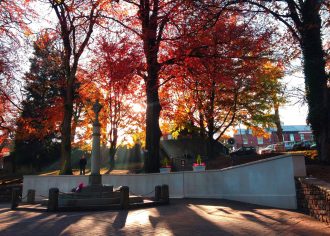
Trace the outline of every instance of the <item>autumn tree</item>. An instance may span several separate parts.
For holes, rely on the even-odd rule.
[[[30,60],[31,65],[29,72],[25,74],[24,79],[25,83],[24,90],[25,99],[22,103],[22,111],[17,123],[17,128],[15,136],[15,155],[18,163],[27,165],[31,164],[39,168],[42,163],[48,163],[52,157],[53,161],[58,157],[59,153],[60,126],[62,115],[62,108],[57,104],[61,104],[61,95],[64,78],[60,52],[55,48],[56,38],[46,32],[40,35],[38,39],[34,44],[34,49],[33,56]]]
[[[13,132],[15,115],[20,109],[19,102],[16,95],[19,84],[17,73],[19,70],[19,61],[20,59],[17,55],[21,45],[21,40],[23,36],[28,35],[30,31],[27,24],[27,17],[28,17],[34,14],[25,1],[11,1],[5,0],[0,2],[0,141],[0,146],[4,146],[1,141],[8,142],[9,135]]]
[[[329,78],[326,74],[325,67],[325,53],[322,41],[322,27],[329,27],[328,19],[325,19],[325,24],[322,24],[321,16],[329,17],[329,2],[325,0],[316,1],[314,0],[276,0],[272,1],[262,0],[238,0],[236,1],[219,1],[218,4],[242,12],[256,12],[272,17],[282,23],[288,30],[291,35],[291,42],[295,42],[299,44],[303,58],[303,66],[305,77],[305,82],[306,94],[309,110],[308,117],[308,121],[311,125],[314,135],[319,146],[320,156],[320,160],[329,162],[330,154],[330,105]]]
[[[98,79],[96,77],[95,71],[93,70],[79,68],[76,75],[77,83],[77,88],[74,95],[73,114],[71,129],[71,139],[72,147],[80,149],[87,151],[91,151],[91,144],[89,141],[92,136],[92,127],[94,116],[95,116],[92,107],[96,100],[102,97]],[[106,124],[101,120],[102,125],[101,134],[101,139],[104,143],[104,131],[106,128]],[[101,109],[100,117],[103,113],[104,109]],[[100,102],[103,106],[104,101],[100,99]]]
[[[0,153],[4,147],[9,144],[9,137],[12,131],[13,124],[14,123],[10,122],[10,118],[8,112],[10,109],[10,104],[7,98],[3,96],[0,96]]]
[[[59,24],[58,30],[62,40],[63,48],[62,61],[65,74],[65,78],[63,100],[64,110],[61,133],[61,174],[72,174],[71,163],[71,154],[72,124],[74,97],[76,86],[76,75],[78,68],[79,61],[88,44],[95,26],[102,10],[106,7],[107,1],[96,0],[82,1],[76,0],[72,1],[60,0],[48,0],[54,10]]]
[[[190,38],[184,38],[180,50],[186,50],[187,57],[183,62],[180,69],[172,71],[180,80],[171,81],[173,87],[169,89],[168,85],[164,85],[164,89],[168,90],[167,95],[169,100],[167,108],[173,109],[173,103],[175,108],[173,112],[169,112],[171,119],[190,125],[191,129],[198,126],[200,135],[207,138],[209,154],[212,158],[214,142],[220,139],[229,128],[236,124],[238,120],[244,120],[245,125],[252,125],[253,121],[267,115],[272,107],[270,106],[269,91],[264,88],[267,83],[263,78],[265,72],[264,67],[269,60],[271,33],[264,29],[259,29],[258,32],[246,22],[246,23],[236,14],[226,11],[216,24]]]
[[[138,98],[137,93],[141,86],[137,77],[137,71],[139,68],[142,61],[140,56],[134,48],[135,44],[126,37],[122,37],[116,42],[108,42],[105,37],[101,37],[98,43],[98,47],[95,51],[95,58],[91,63],[93,68],[96,68],[91,73],[98,78],[96,82],[104,92],[104,106],[103,110],[104,118],[104,125],[108,127],[106,138],[110,146],[109,160],[111,169],[115,168],[115,156],[119,141],[118,136],[121,132],[124,136],[124,130],[127,131],[127,127],[132,126],[132,122],[135,114],[134,110],[132,109],[135,103],[134,101]]]
[[[167,65],[172,64],[177,59],[177,55],[173,55],[173,43],[187,28],[184,27],[185,21],[189,15],[183,1],[146,0],[124,0],[118,7],[114,16],[109,18],[113,20],[123,27],[133,32],[141,43],[145,62],[145,73],[142,73],[141,75],[145,83],[147,103],[146,114],[146,146],[147,156],[145,160],[145,172],[159,172],[159,143],[161,135],[159,120],[162,109],[159,94],[159,87],[166,79],[160,77],[160,72],[165,69]],[[124,12],[130,14],[121,14]]]
[[[283,142],[283,131],[281,123],[279,111],[280,107],[287,102],[288,96],[286,93],[286,88],[285,84],[281,83],[281,79],[282,79],[284,75],[283,71],[284,69],[282,63],[267,62],[262,70],[262,74],[259,74],[264,81],[264,87],[265,91],[270,98],[270,101],[273,107],[274,112],[272,116],[270,117],[276,127],[276,134],[279,142]]]
[[[15,55],[18,49],[21,45],[20,39],[24,36],[29,35],[30,31],[28,27],[27,20],[28,17],[33,15],[33,11],[29,7],[27,1],[22,0],[20,1],[12,1],[4,0],[0,2],[0,75],[2,81],[8,81],[13,74],[14,71],[18,69],[17,66],[17,58]],[[1,93],[4,93],[3,89],[7,87],[1,87]]]

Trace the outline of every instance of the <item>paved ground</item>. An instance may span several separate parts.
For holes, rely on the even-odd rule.
[[[132,235],[136,236],[141,235],[187,235],[191,236],[200,235],[292,235],[330,235],[330,225],[319,222],[308,216],[292,211],[265,208],[258,206],[222,200],[181,199],[179,200],[172,200],[170,206],[162,206],[154,208],[126,211],[71,212],[53,213],[23,210],[11,211],[8,204],[4,204],[0,205],[0,235],[22,235],[26,236],[31,235],[44,235],[48,236],[55,235]]]

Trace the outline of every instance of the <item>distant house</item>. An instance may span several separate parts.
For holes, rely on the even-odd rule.
[[[271,144],[277,143],[278,139],[275,128],[271,128],[264,130],[270,135],[268,139],[263,137],[258,137],[253,135],[251,130],[247,129],[240,129],[236,130],[236,134],[234,135],[235,143],[235,149],[240,147],[245,146],[264,147]],[[292,125],[286,126],[282,126],[283,132],[283,141],[294,141],[296,142],[306,140],[313,140],[312,132],[309,126],[305,125]]]

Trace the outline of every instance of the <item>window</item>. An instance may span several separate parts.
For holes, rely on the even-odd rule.
[[[248,139],[246,135],[243,135],[243,144],[248,144]]]
[[[257,137],[257,144],[263,144],[263,137]]]
[[[295,141],[294,134],[290,134],[290,141]]]
[[[304,134],[300,134],[300,137],[301,141],[304,141],[304,137],[305,139]]]

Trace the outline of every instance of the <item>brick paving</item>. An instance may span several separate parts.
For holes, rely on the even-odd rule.
[[[32,235],[44,235],[48,236],[57,235],[132,235],[136,236],[143,235],[187,235],[191,236],[200,235],[311,235],[330,235],[330,225],[318,221],[306,215],[293,211],[267,208],[253,205],[223,200],[197,199],[172,199],[170,206],[161,206],[153,208],[141,209],[128,211],[102,211],[66,212],[50,213],[42,211],[33,210],[19,210],[13,211],[9,209],[9,204],[0,204],[0,236],[14,235],[12,236],[21,235],[25,236]]]

